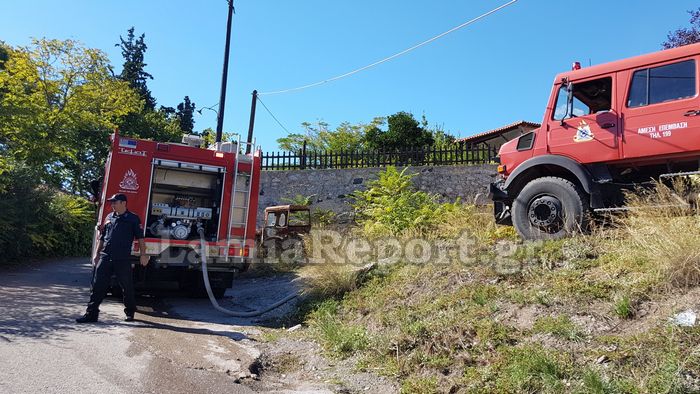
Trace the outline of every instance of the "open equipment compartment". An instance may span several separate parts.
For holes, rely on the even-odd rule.
[[[156,159],[153,164],[151,191],[148,208],[147,231],[147,236],[179,240],[195,240],[200,238],[197,232],[197,222],[205,229],[205,236],[208,241],[218,241],[217,231],[221,217],[221,209],[225,169],[221,167],[186,163],[182,162]]]

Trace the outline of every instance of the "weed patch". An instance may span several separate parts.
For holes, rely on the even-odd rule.
[[[310,315],[310,326],[316,333],[326,351],[335,356],[340,357],[344,357],[357,351],[365,349],[369,341],[368,335],[362,327],[343,324],[337,316],[339,305],[337,301],[326,301],[319,305],[317,309]]]
[[[561,338],[573,341],[578,341],[583,340],[584,336],[580,329],[571,320],[568,316],[561,315],[554,317],[546,316],[538,318],[534,324],[533,329],[535,332],[546,333]]]

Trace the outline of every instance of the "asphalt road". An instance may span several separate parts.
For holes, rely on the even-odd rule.
[[[216,312],[205,299],[139,297],[136,322],[123,322],[123,307],[118,300],[108,300],[101,306],[100,323],[78,325],[73,320],[83,313],[88,296],[91,267],[86,258],[46,262],[30,267],[0,273],[0,393],[92,393],[96,392],[129,393],[171,392],[176,393],[247,393],[268,391],[251,371],[251,367],[260,354],[260,345],[252,338],[261,334],[258,323],[270,315],[255,319],[234,319]],[[222,306],[236,310],[257,309],[296,289],[297,284],[292,277],[274,279],[250,279],[236,282],[233,290],[229,290]],[[325,390],[285,390],[285,392],[329,392]],[[273,314],[285,313],[283,308]]]

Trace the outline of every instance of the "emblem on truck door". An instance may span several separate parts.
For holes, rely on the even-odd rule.
[[[130,168],[125,174],[123,180],[119,183],[119,187],[123,189],[128,190],[135,191],[139,189],[139,186],[137,180],[137,176],[135,172]]]
[[[590,141],[594,139],[594,135],[589,126],[586,122],[582,120],[579,126],[578,126],[576,135],[574,137],[574,142],[583,142]]]

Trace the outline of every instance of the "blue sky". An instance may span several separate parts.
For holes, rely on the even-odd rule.
[[[301,132],[300,122],[324,120],[334,126],[344,121],[359,123],[400,111],[411,111],[418,118],[424,113],[431,124],[439,124],[454,135],[467,136],[519,120],[540,122],[555,73],[569,69],[573,61],[596,64],[658,50],[668,31],[689,25],[687,11],[698,6],[697,1],[520,0],[513,5],[477,23],[390,62],[345,79],[300,92],[261,98],[290,132]],[[365,65],[413,45],[505,3],[507,0],[461,1],[405,1],[237,0],[233,26],[225,127],[225,131],[247,133],[251,92],[255,89],[261,92],[293,87],[322,80]],[[226,17],[226,0],[187,1],[175,0],[69,1],[4,1],[0,5],[0,39],[12,45],[27,45],[32,37],[71,38],[106,52],[120,71],[122,59],[115,44],[131,25],[146,35],[148,71],[156,78],[148,83],[159,104],[175,107],[187,94],[200,108],[218,103]],[[256,137],[263,150],[277,150],[276,139],[287,134],[262,108],[258,106]],[[196,117],[196,130],[216,126],[216,113],[207,111]]]

